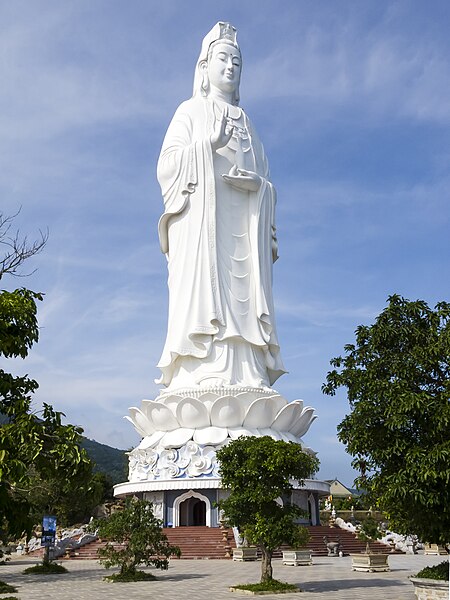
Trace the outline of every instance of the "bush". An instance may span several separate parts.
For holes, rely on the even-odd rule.
[[[446,560],[434,566],[426,567],[419,572],[415,577],[419,578],[440,580],[447,581],[449,580],[449,562]]]
[[[120,567],[120,575],[128,577],[125,579],[114,578],[115,581],[140,581],[137,569],[138,565],[153,566],[167,571],[171,555],[179,557],[181,553],[178,547],[170,545],[167,538],[162,530],[162,522],[153,515],[151,503],[143,500],[127,498],[124,507],[111,514],[107,519],[94,521],[90,526],[91,531],[97,529],[97,535],[108,542],[105,547],[97,549],[102,565],[107,569],[114,566]]]
[[[2,581],[0,581],[0,594],[3,594],[9,592],[16,593],[17,591],[17,589],[10,585]],[[4,600],[6,599],[1,599]]]
[[[24,570],[24,574],[59,574],[68,573],[67,569],[63,566],[52,562],[45,562],[28,568]]]
[[[276,593],[279,592],[298,591],[298,586],[291,584],[279,581],[275,579],[271,579],[271,580],[254,584],[245,584],[233,586],[234,589],[243,590],[247,590],[253,592],[272,592]]]
[[[133,572],[117,573],[110,576],[104,577],[104,580],[111,582],[125,582],[148,581],[153,581],[157,579],[153,574],[138,570]]]

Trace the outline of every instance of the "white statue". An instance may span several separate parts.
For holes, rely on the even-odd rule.
[[[149,485],[148,490],[172,489],[158,483],[205,479],[216,481],[220,478],[216,452],[221,446],[242,436],[270,436],[274,439],[301,444],[305,451],[315,455],[301,440],[315,419],[314,409],[297,400],[289,402],[270,387],[284,371],[275,326],[272,292],[272,265],[277,256],[274,216],[276,198],[262,144],[246,114],[238,105],[242,61],[234,27],[226,23],[218,23],[205,38],[196,67],[193,97],[178,108],[166,134],[158,164],[158,176],[166,208],[159,224],[160,245],[168,260],[169,282],[169,316],[166,343],[158,366],[163,373],[159,382],[167,386],[156,399],[143,399],[139,407],[130,407],[128,419],[142,438],[140,444],[130,453],[129,480],[134,486]]]
[[[272,263],[277,257],[274,213],[276,197],[263,147],[248,117],[238,104],[242,60],[235,29],[229,24],[220,22],[205,36],[195,72],[193,97],[179,106],[171,122],[164,140],[158,164],[158,178],[162,191],[165,209],[159,224],[160,246],[168,259],[169,311],[167,338],[158,366],[162,372],[160,382],[172,390],[187,388],[203,388],[233,385],[268,389],[284,371],[276,332],[272,291]]]

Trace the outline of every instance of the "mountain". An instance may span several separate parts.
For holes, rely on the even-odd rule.
[[[128,458],[125,451],[102,444],[90,439],[83,437],[81,445],[86,451],[91,459],[95,464],[94,471],[104,473],[111,478],[114,484],[120,483],[128,480]]]

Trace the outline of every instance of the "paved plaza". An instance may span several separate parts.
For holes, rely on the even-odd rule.
[[[96,560],[63,562],[70,572],[65,575],[23,575],[23,569],[37,562],[28,558],[19,558],[0,568],[0,579],[17,587],[20,600],[52,599],[73,600],[148,600],[152,598],[160,600],[236,600],[240,597],[249,597],[228,592],[228,586],[235,584],[259,581],[260,563],[241,563],[224,560],[173,560],[167,572],[152,570],[158,577],[158,581],[127,584],[107,583],[102,580],[106,572]],[[412,584],[408,581],[408,577],[416,573],[424,566],[441,562],[446,557],[392,555],[389,559],[391,571],[387,573],[356,573],[351,571],[351,557],[337,558],[315,557],[313,565],[308,567],[293,567],[283,566],[280,560],[274,560],[274,578],[300,585],[304,593],[300,594],[270,595],[269,598],[337,600],[415,600]]]

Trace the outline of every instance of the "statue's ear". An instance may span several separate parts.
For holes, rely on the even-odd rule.
[[[201,74],[201,94],[205,97],[207,97],[209,92],[209,80],[207,71],[207,67],[208,65],[207,60],[203,60],[199,63],[198,67]]]

